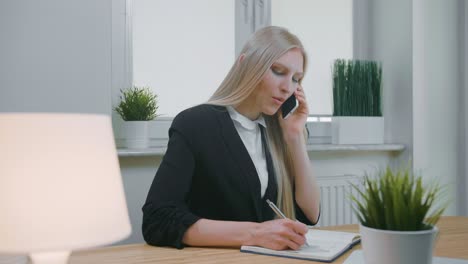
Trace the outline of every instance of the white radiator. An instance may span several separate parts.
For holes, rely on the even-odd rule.
[[[339,176],[335,176],[317,177],[318,183],[320,187],[321,201],[321,215],[317,226],[343,225],[344,224],[355,224],[359,222],[352,208],[350,194],[357,195],[357,191],[351,186],[351,183],[357,186],[362,190],[363,186],[362,181],[363,177],[355,175],[341,175]]]

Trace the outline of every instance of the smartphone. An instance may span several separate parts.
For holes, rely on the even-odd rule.
[[[282,114],[283,119],[286,119],[298,108],[299,104],[298,100],[297,99],[293,93],[281,106]]]

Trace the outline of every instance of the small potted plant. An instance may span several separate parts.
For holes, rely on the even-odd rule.
[[[157,101],[157,95],[152,92],[148,87],[139,87],[135,86],[121,91],[120,102],[114,109],[121,117],[124,121],[124,129],[123,129],[125,141],[125,147],[130,148],[145,148],[149,147],[149,138],[148,134],[149,126],[149,121],[153,120],[158,116],[157,112],[158,108]]]
[[[332,144],[384,144],[384,120],[382,114],[382,69],[381,64],[375,61],[336,59],[333,65],[333,106],[332,129]]]
[[[393,171],[388,167],[383,171],[379,172],[375,177],[366,176],[364,180],[364,190],[354,185],[357,195],[351,195],[354,210],[360,222],[360,229],[365,263],[375,263],[388,264],[392,263],[407,264],[421,263],[430,264],[432,260],[432,252],[438,230],[435,225],[447,206],[441,203],[442,188],[437,184],[424,186],[421,177],[417,177],[407,169],[400,169]]]

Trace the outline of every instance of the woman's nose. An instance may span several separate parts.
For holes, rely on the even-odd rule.
[[[280,88],[281,92],[286,93],[290,93],[293,88],[292,82],[291,82],[287,80],[283,80],[281,83]]]

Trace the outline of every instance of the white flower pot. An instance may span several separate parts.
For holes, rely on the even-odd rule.
[[[366,264],[373,264],[377,263],[382,264],[431,264],[433,249],[438,232],[438,228],[434,226],[433,229],[421,231],[396,231],[382,230],[366,227],[360,224],[361,243],[362,243],[364,258]]]
[[[332,144],[384,144],[384,117],[364,117],[342,116],[332,116]]]
[[[124,146],[128,148],[133,148],[140,149],[149,147],[149,121],[124,121],[123,128]]]

